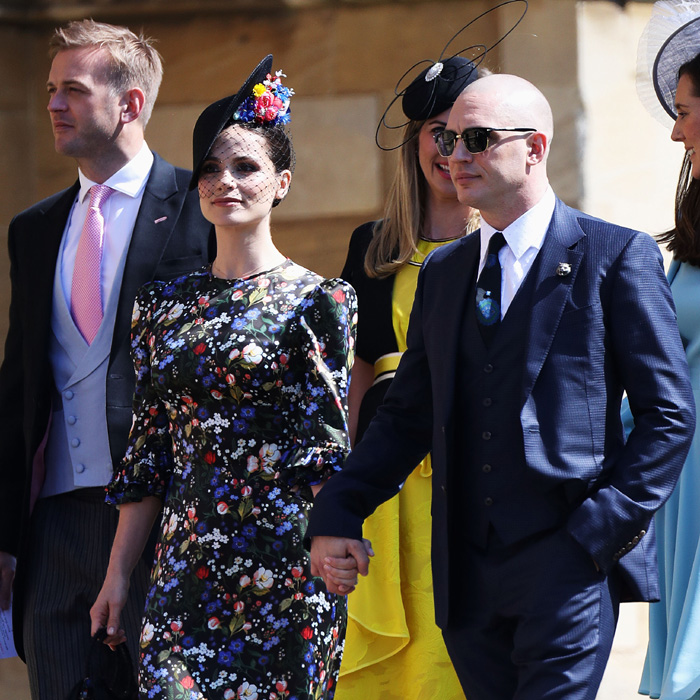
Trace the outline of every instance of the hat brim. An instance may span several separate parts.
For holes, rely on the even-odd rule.
[[[232,117],[242,102],[252,94],[253,87],[264,80],[272,69],[273,57],[270,53],[263,59],[251,73],[241,88],[235,94],[212,103],[202,112],[198,118],[193,131],[193,173],[189,185],[190,190],[194,189],[197,185],[202,166],[217,138],[230,122]]]
[[[673,119],[677,119],[677,112],[675,108],[675,100],[678,83],[678,71],[681,66],[696,57],[700,51],[700,16],[690,21],[671,34],[659,51],[653,65],[652,74],[654,89],[657,97],[664,111]]]

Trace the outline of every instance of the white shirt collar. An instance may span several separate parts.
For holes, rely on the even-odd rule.
[[[552,218],[556,201],[553,189],[549,185],[541,200],[502,231],[505,239],[516,260],[520,259],[530,248],[540,249]],[[485,256],[490,238],[497,230],[482,219],[480,233],[482,257]]]
[[[103,183],[115,190],[132,198],[137,197],[145,186],[154,160],[153,154],[144,141],[140,150],[136,156]],[[80,185],[78,198],[81,204],[88,195],[90,189],[93,185],[98,184],[86,177],[80,169],[78,170]]]

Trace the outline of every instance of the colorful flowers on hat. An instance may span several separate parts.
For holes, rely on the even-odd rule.
[[[246,123],[255,122],[272,126],[279,124],[286,124],[290,122],[289,106],[291,97],[295,91],[281,84],[281,77],[287,77],[282,71],[276,71],[274,79],[269,73],[263,83],[257,83],[253,88],[253,95],[245,99],[233,116],[234,121]]]

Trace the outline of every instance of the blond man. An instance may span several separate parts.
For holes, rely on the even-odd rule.
[[[162,60],[150,41],[125,28],[84,20],[56,30],[50,42],[51,66],[47,83],[49,113],[57,153],[76,160],[79,179],[71,186],[15,216],[9,227],[12,292],[9,329],[0,376],[0,438],[6,447],[0,465],[0,605],[7,608],[13,588],[13,615],[16,650],[27,663],[33,699],[63,698],[82,676],[90,637],[89,609],[103,580],[118,515],[104,503],[103,489],[123,454],[130,423],[134,377],[129,354],[129,331],[136,288],[153,279],[169,279],[207,263],[209,226],[201,216],[197,199],[188,193],[189,172],[174,167],[149,150],[144,134],[162,79]],[[140,620],[152,552],[147,552],[135,571],[125,617],[132,655],[137,652]]]

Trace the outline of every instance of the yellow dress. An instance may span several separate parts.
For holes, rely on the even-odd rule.
[[[381,506],[364,522],[363,535],[371,540],[376,554],[371,561],[369,576],[360,580],[356,589],[348,598],[348,623],[345,646],[335,700],[370,700],[439,698],[443,700],[464,700],[464,695],[446,650],[440,630],[435,623],[430,559],[432,471],[429,455],[409,476],[399,494]],[[406,332],[421,262],[430,251],[444,243],[420,240],[413,264],[406,265],[396,275],[392,300],[392,318],[399,350],[406,350]]]

